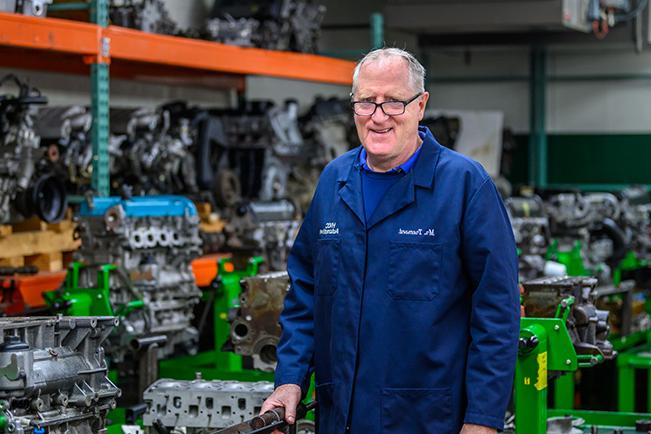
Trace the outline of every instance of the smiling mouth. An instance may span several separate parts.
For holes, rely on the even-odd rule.
[[[391,128],[388,128],[384,129],[370,129],[371,132],[378,134],[385,134],[391,131],[393,129]]]

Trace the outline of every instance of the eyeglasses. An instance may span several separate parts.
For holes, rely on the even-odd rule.
[[[404,114],[407,105],[414,101],[423,94],[420,92],[410,99],[406,101],[386,101],[381,103],[377,103],[369,101],[352,101],[351,103],[354,113],[359,116],[371,116],[374,114],[378,107],[380,107],[384,114],[388,116],[395,116]]]

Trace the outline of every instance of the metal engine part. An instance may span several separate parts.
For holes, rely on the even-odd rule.
[[[634,187],[636,186],[622,190],[622,209],[621,218],[631,239],[631,247],[639,257],[647,260],[651,260],[651,196],[645,187]]]
[[[314,3],[308,0],[276,0],[269,2],[261,2],[256,0],[238,1],[215,1],[212,13],[212,18],[207,21],[204,34],[207,39],[228,44],[277,50],[289,50],[301,52],[313,53],[317,51],[321,25],[326,11],[325,6]]]
[[[110,18],[112,23],[119,26],[133,28],[146,32],[151,33],[165,34],[174,35],[178,33],[178,29],[177,25],[171,18],[163,0],[112,0],[110,6]]]
[[[62,116],[61,132],[60,143],[64,150],[62,157],[62,161],[68,172],[68,178],[69,182],[77,186],[85,186],[90,185],[92,172],[93,152],[90,137],[90,133],[92,125],[92,115],[88,108],[80,106],[72,106]]]
[[[287,257],[300,227],[300,223],[293,203],[287,200],[279,200],[270,202],[257,201],[242,205],[234,209],[225,228],[226,242],[227,247],[234,250],[264,257],[269,270],[281,270],[286,267]]]
[[[524,290],[523,301],[526,317],[553,318],[561,315],[566,321],[568,330],[576,351],[578,355],[602,356],[605,360],[615,358],[616,353],[607,338],[610,329],[609,322],[609,312],[605,310],[600,310],[595,307],[595,288],[597,284],[597,279],[592,277],[547,277],[531,280],[523,283]]]
[[[184,380],[160,379],[151,385],[144,393],[143,398],[148,407],[147,411],[143,416],[143,425],[152,426],[159,424],[165,427],[187,428],[187,434],[195,434],[206,433],[216,428],[223,428],[241,422],[258,414],[264,401],[273,391],[273,382],[260,382],[250,383],[234,381],[204,380],[182,381]]]
[[[142,108],[132,114],[127,125],[127,139],[120,144],[122,159],[120,163],[116,162],[116,177],[113,182],[114,186],[128,185],[132,187],[134,194],[169,194],[194,193],[198,190],[194,156],[190,149],[194,143],[190,129],[190,120],[178,114],[173,103],[154,109]]]
[[[47,10],[48,4],[52,4],[53,0],[0,0],[0,11],[5,12],[9,12],[20,13],[24,15],[39,17],[45,17],[47,14]]]
[[[17,434],[43,432],[58,434],[106,434],[106,414],[115,407],[120,391],[108,378],[108,369],[101,345],[118,323],[118,319],[113,317],[33,317],[25,318],[0,319],[0,388],[1,414],[4,418],[2,432]]]
[[[43,221],[54,222],[62,218],[67,207],[67,202],[64,182],[55,171],[52,160],[56,160],[59,154],[48,155],[47,149],[40,147],[40,138],[34,131],[34,118],[37,105],[47,104],[47,98],[41,95],[37,89],[31,88],[11,73],[0,80],[0,86],[12,82],[18,89],[18,95],[6,94],[0,96],[0,225],[37,214]]]
[[[505,204],[511,223],[517,247],[520,251],[519,259],[520,265],[520,274],[527,279],[538,277],[544,273],[545,263],[544,257],[550,240],[549,218],[545,212],[544,204],[539,196],[532,197],[511,197],[505,200]]]
[[[244,278],[241,283],[242,287],[240,298],[240,305],[231,324],[230,340],[233,345],[235,353],[253,358],[253,368],[268,372],[274,372],[277,363],[276,350],[280,338],[281,330],[278,321],[283,308],[284,300],[290,286],[288,272],[277,272]]]
[[[277,106],[268,101],[250,101],[236,110],[215,110],[211,114],[223,129],[224,141],[220,146],[218,161],[214,166],[216,171],[231,170],[238,177],[242,199],[270,201],[287,198],[287,180],[294,164],[301,160],[305,145],[298,124],[298,106],[296,101],[290,100],[282,106]]]
[[[111,279],[111,305],[126,305],[133,300],[142,300],[145,307],[129,312],[121,321],[120,330],[111,337],[110,355],[118,362],[122,361],[132,339],[155,335],[166,335],[167,341],[159,350],[159,358],[168,357],[177,351],[191,354],[196,352],[198,332],[191,324],[194,305],[198,303],[201,293],[195,283],[191,270],[191,261],[201,254],[201,240],[199,236],[199,220],[194,204],[186,198],[177,196],[151,196],[123,200],[119,198],[95,198],[91,206],[83,202],[79,215],[79,233],[81,237],[81,247],[75,254],[76,259],[87,264],[115,264],[122,278]],[[79,286],[87,288],[97,286],[92,282],[79,282]],[[94,275],[89,272],[85,279],[93,279]]]

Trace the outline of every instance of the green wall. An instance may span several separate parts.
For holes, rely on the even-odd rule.
[[[548,183],[553,184],[651,184],[651,134],[549,134],[548,139]],[[515,137],[517,144],[513,157],[514,167],[508,178],[513,184],[526,184],[528,175],[527,165],[528,135],[519,135]]]

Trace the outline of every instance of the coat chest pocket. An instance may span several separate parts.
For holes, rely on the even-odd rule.
[[[389,267],[387,292],[393,300],[430,301],[439,295],[440,268],[442,243],[405,243],[391,242],[389,246]]]
[[[337,288],[338,276],[340,269],[340,261],[341,239],[319,239],[317,243],[317,256],[315,266],[315,294],[321,296],[329,296],[334,294]]]

